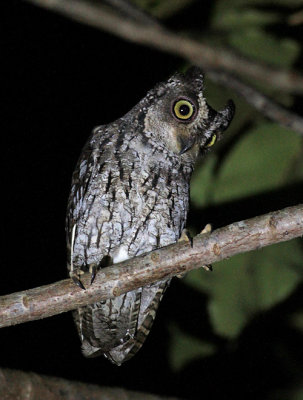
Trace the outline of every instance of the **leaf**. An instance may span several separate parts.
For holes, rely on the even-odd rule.
[[[302,279],[301,267],[303,255],[298,242],[294,240],[289,242],[281,243],[257,251],[235,256],[230,259],[222,261],[216,265],[214,272],[210,274],[200,270],[194,271],[187,275],[185,279],[186,283],[201,291],[209,293],[210,298],[209,305],[209,313],[215,333],[232,338],[238,335],[249,320],[259,312],[266,310],[283,300],[295,289]]]
[[[293,64],[298,56],[300,51],[300,47],[294,40],[286,38],[284,39],[279,39],[259,28],[249,27],[249,28],[241,31],[241,35],[237,32],[232,32],[229,37],[229,44],[234,47],[243,54],[249,57],[274,65],[281,67],[287,67]]]
[[[176,325],[170,327],[171,335],[169,354],[169,360],[171,367],[174,371],[178,371],[182,369],[186,364],[196,358],[204,357],[209,356],[215,353],[216,347],[212,344],[208,342],[200,340],[181,331]]]
[[[282,20],[283,17],[276,12],[270,12],[262,10],[250,9],[232,8],[228,8],[223,11],[216,13],[212,21],[214,28],[229,31],[237,31],[241,30],[242,35],[243,29],[246,30],[251,27],[261,26],[274,23],[277,23]]]
[[[210,197],[211,191],[210,189],[212,185],[213,177],[213,173],[216,162],[216,158],[215,154],[210,154],[206,160],[201,166],[197,168],[195,173],[191,181],[191,201],[194,205],[205,207],[210,201]]]
[[[197,167],[191,182],[191,200],[194,205],[204,207],[210,204],[219,203],[249,196],[277,188],[285,184],[302,181],[303,153],[303,140],[294,132],[270,122],[263,122],[246,133],[234,146],[220,167],[219,171],[215,173],[215,167],[217,163],[217,157],[214,153],[209,154],[201,165]]]
[[[217,203],[247,196],[276,188],[289,181],[293,181],[293,176],[289,176],[291,166],[295,161],[300,151],[302,139],[292,131],[281,127],[273,123],[265,123],[259,125],[247,133],[234,147],[223,164],[213,186],[213,201]]]
[[[243,130],[249,120],[253,118],[256,120],[256,114],[252,108],[238,96],[228,90],[218,86],[206,78],[206,98],[208,99],[208,103],[217,110],[222,109],[222,98],[227,99],[232,97],[236,105],[236,116],[228,130],[224,133],[224,137],[220,143],[215,145],[216,148],[222,144],[227,143],[231,140],[234,134]],[[191,180],[191,201],[195,206],[204,207],[210,204],[212,200],[214,191],[216,184],[216,178],[214,174],[215,167],[218,160],[215,152],[210,152],[203,160],[200,164],[195,167],[195,170]]]

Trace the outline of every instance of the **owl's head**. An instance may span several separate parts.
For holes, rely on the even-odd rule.
[[[168,81],[161,83],[148,93],[146,99],[148,105],[144,121],[144,131],[149,134],[152,134],[153,138],[160,142],[169,150],[187,159],[194,161],[199,154],[213,145],[220,137],[223,131],[229,126],[234,114],[234,105],[232,101],[229,101],[224,109],[217,112],[208,105],[203,94],[203,75],[201,70],[196,67],[192,67],[185,74],[177,73],[172,76]]]

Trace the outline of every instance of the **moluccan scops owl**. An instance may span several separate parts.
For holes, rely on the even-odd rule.
[[[184,74],[177,73],[165,82],[159,84],[153,89],[128,113],[113,123],[96,127],[84,148],[73,175],[67,215],[68,265],[70,276],[77,280],[81,271],[95,270],[177,242],[185,226],[189,205],[189,185],[195,163],[199,155],[204,154],[228,126],[234,114],[234,105],[230,100],[223,110],[216,112],[207,104],[203,94],[203,76],[200,69],[193,67]],[[92,357],[102,354],[115,364],[119,365],[133,356],[141,347],[152,326],[159,303],[170,281],[163,280],[105,301],[89,305],[73,312],[82,344],[82,351],[85,356]]]

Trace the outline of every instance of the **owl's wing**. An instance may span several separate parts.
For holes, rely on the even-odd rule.
[[[85,357],[95,357],[105,353],[129,340],[135,336],[137,325],[138,315],[140,307],[141,295],[141,289],[123,294],[113,299],[108,299],[104,301],[79,309],[79,313],[77,318],[79,318],[79,333],[82,340],[82,350]]]
[[[169,286],[170,280],[166,280],[164,281],[155,283],[142,288],[140,310],[138,320],[138,325],[134,337],[122,344],[103,354],[114,363],[120,365],[134,356],[142,346],[152,327],[158,307],[167,287]]]
[[[93,182],[96,186],[96,178],[106,163],[108,156],[108,149],[104,146],[109,140],[112,134],[105,128],[101,127],[96,127],[83,149],[73,174],[71,190],[68,201],[66,220],[67,250],[67,267],[70,272],[72,264],[71,256],[73,245],[77,237],[77,225],[85,220],[85,216],[94,204],[96,196],[92,192]],[[98,190],[102,191],[104,189],[101,185]],[[104,255],[100,253],[100,261]],[[77,265],[76,268],[81,268],[81,265]],[[100,142],[98,146],[95,143]]]
[[[68,201],[66,219],[67,254],[67,266],[69,271],[71,267],[71,250],[74,238],[76,223],[80,220],[83,213],[83,209],[80,204],[88,189],[90,183],[96,172],[96,164],[94,164],[93,159],[92,151],[89,145],[89,140],[84,148],[78,161],[72,177],[72,186]]]

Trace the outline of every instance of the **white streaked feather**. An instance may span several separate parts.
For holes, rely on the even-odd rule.
[[[76,224],[75,224],[72,229],[71,242],[71,247],[70,264],[71,271],[72,273],[74,269],[73,266],[73,260],[74,244],[75,238]]]

